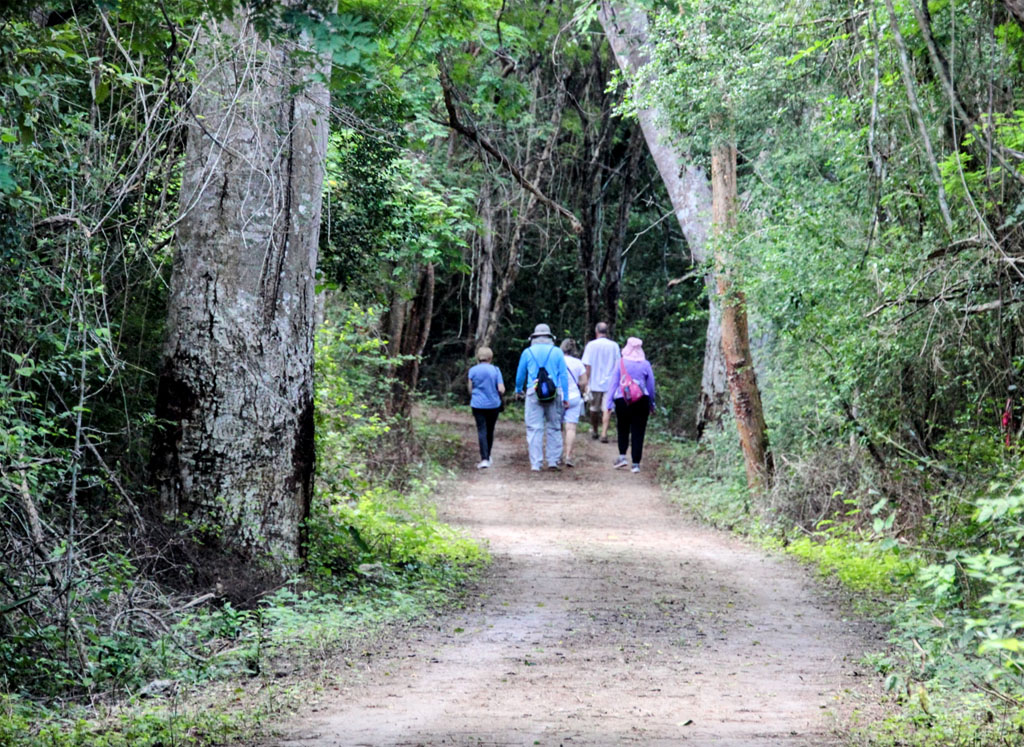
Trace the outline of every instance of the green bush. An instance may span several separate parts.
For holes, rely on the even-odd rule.
[[[761,528],[761,518],[753,513],[743,467],[742,457],[731,421],[727,417],[723,428],[707,432],[701,442],[674,440],[665,441],[660,447],[662,455],[659,466],[659,478],[674,500],[687,511],[706,523],[747,534],[756,534]]]
[[[484,561],[485,555],[477,545],[438,520],[428,497],[438,480],[438,460],[454,460],[459,440],[440,424],[422,424],[423,434],[410,433],[410,424],[384,414],[377,403],[386,402],[388,360],[383,342],[373,333],[378,312],[351,306],[333,310],[334,321],[324,324],[317,337],[317,382],[316,389],[318,477],[316,495],[308,524],[308,563],[313,579],[333,590],[340,585],[395,584],[402,575],[419,575],[422,580],[449,586],[467,570]]]
[[[885,595],[892,595],[905,590],[916,569],[916,562],[901,551],[898,545],[869,540],[859,540],[851,534],[839,533],[818,533],[817,536],[804,536],[790,542],[786,548],[787,552],[807,562],[815,564],[822,575],[835,577],[846,587],[855,591],[873,592]]]

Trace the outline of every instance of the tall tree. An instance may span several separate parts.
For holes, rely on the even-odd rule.
[[[664,113],[653,107],[640,108],[637,114],[645,140],[667,190],[671,203],[695,265],[702,265],[708,260],[707,243],[711,221],[712,196],[706,172],[679,148],[669,129],[664,124]],[[634,85],[643,85],[636,79],[648,61],[647,49],[650,43],[647,18],[643,9],[626,2],[616,3],[602,0],[598,13],[599,20],[622,70]],[[728,396],[725,367],[721,343],[721,308],[717,299],[714,277],[709,273],[704,277],[709,299],[709,312],[697,429],[701,433],[708,424],[719,422]]]
[[[404,284],[394,284],[388,290],[388,309],[383,321],[383,326],[387,334],[387,347],[389,355],[396,361],[391,370],[392,385],[388,411],[393,415],[410,416],[412,406],[412,394],[415,390],[419,379],[420,359],[429,335],[433,313],[435,285],[435,264],[429,261],[415,267]]]
[[[153,461],[163,511],[188,524],[199,541],[241,559],[269,557],[278,569],[301,553],[301,525],[310,505],[313,463],[313,361],[314,285],[328,121],[326,87],[312,78],[315,57],[299,43],[260,36],[251,17],[241,10],[208,29],[196,61],[198,79],[188,104],[190,115],[170,297],[164,362],[158,391],[157,416],[162,425],[154,442]]]
[[[601,284],[608,262],[603,262],[604,184],[614,142],[615,126],[612,117],[612,102],[607,90],[608,67],[603,52],[604,43],[594,42],[590,49],[590,58],[580,74],[579,91],[574,91],[570,99],[580,118],[581,133],[578,196],[582,228],[578,244],[578,265],[583,278],[585,307],[584,328],[589,333],[598,321],[602,321]]]

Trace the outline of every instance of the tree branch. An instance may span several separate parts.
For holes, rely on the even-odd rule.
[[[550,199],[518,169],[512,161],[471,124],[460,119],[455,99],[454,86],[444,66],[439,64],[439,78],[443,91],[444,101],[448,116],[447,126],[475,143],[485,151],[495,157],[522,187],[533,195],[544,205],[554,210],[570,222],[574,234],[579,235],[582,231],[582,225],[576,216],[568,209]]]

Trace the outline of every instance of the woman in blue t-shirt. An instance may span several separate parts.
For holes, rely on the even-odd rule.
[[[477,466],[478,470],[490,467],[495,424],[501,408],[501,396],[505,391],[502,375],[499,369],[492,364],[493,352],[489,347],[482,347],[477,350],[478,364],[472,367],[468,373],[471,407],[476,422],[481,459]]]

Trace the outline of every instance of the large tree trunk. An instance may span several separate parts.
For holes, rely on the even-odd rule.
[[[671,203],[695,264],[707,261],[707,240],[711,223],[711,191],[706,174],[702,168],[690,162],[686,155],[673,146],[670,133],[660,123],[660,113],[654,109],[644,109],[637,115],[650,152],[665,185]],[[647,61],[648,25],[644,10],[625,3],[614,3],[602,0],[598,17],[622,71],[633,78]],[[702,434],[708,424],[719,424],[727,397],[725,365],[721,348],[720,313],[714,278],[709,274],[704,277],[709,299],[709,319],[706,340],[701,402],[698,410],[697,427]]]
[[[748,484],[752,492],[759,493],[770,485],[773,471],[773,461],[769,450],[765,421],[750,348],[744,294],[731,286],[731,274],[728,261],[724,254],[723,241],[716,243],[716,278],[719,297],[722,301],[721,342],[724,355],[729,389],[744,457]],[[713,227],[717,237],[726,234],[735,227],[736,213],[736,148],[730,143],[719,143],[712,148]]]
[[[196,539],[222,556],[266,561],[278,576],[302,551],[301,527],[310,505],[314,457],[313,376],[314,269],[316,265],[329,102],[325,86],[309,81],[309,55],[298,55],[296,46],[262,40],[247,19],[239,16],[210,31],[196,60],[199,79],[192,96],[169,304],[168,328],[156,413],[162,424],[154,443],[153,464],[162,511],[188,525]]]

